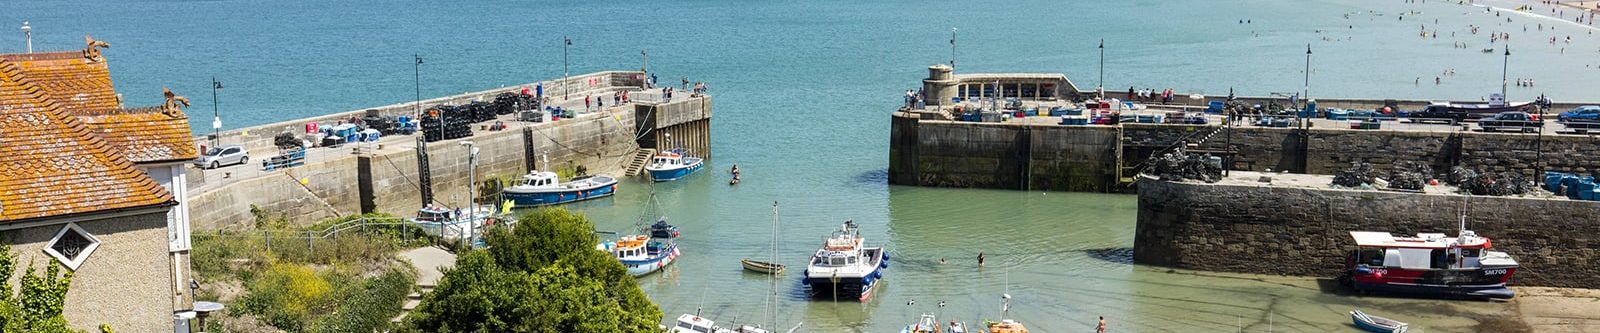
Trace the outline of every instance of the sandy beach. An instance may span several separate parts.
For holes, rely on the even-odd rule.
[[[1518,317],[1533,332],[1600,332],[1600,290],[1564,288],[1530,287],[1513,287],[1518,295],[1514,302]]]

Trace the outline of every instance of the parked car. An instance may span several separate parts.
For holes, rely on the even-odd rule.
[[[1562,112],[1558,116],[1558,121],[1565,122],[1573,120],[1588,121],[1600,121],[1600,106],[1592,105],[1588,105],[1584,106],[1580,106],[1570,111]]]
[[[224,165],[243,164],[247,163],[249,158],[248,153],[241,146],[233,145],[228,146],[214,147],[194,161],[194,165],[201,168],[208,168],[213,169]]]
[[[1527,102],[1518,102],[1500,106],[1492,106],[1486,103],[1439,103],[1431,104],[1418,111],[1409,113],[1408,120],[1412,122],[1441,121],[1446,122],[1475,120],[1488,118],[1503,112],[1530,112],[1535,111],[1535,106]]]
[[[1539,120],[1534,116],[1525,112],[1511,111],[1513,112],[1502,112],[1497,114],[1491,118],[1484,118],[1479,120],[1479,126],[1485,131],[1513,130],[1523,132],[1531,132],[1536,131],[1542,128],[1543,122]]]

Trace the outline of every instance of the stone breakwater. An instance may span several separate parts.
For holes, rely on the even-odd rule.
[[[1192,152],[1235,152],[1233,169],[1256,171],[1287,171],[1295,173],[1333,174],[1357,162],[1372,163],[1377,170],[1386,172],[1395,162],[1410,161],[1430,165],[1439,176],[1456,166],[1494,171],[1513,171],[1532,176],[1538,168],[1534,161],[1543,161],[1547,170],[1586,174],[1600,171],[1600,137],[1588,136],[1461,132],[1381,130],[1355,130],[1336,128],[1313,128],[1309,130],[1239,126],[1230,129],[1216,125],[1128,124],[1109,126],[1071,126],[1013,123],[982,123],[941,120],[941,115],[925,112],[896,112],[891,118],[889,183],[901,185],[1099,192],[1132,192],[1132,181],[1142,163],[1156,153],[1184,143],[1193,143]]]
[[[192,169],[191,187],[197,190],[188,198],[195,230],[250,228],[252,206],[299,224],[309,224],[325,218],[353,214],[379,212],[412,217],[423,204],[423,187],[431,189],[436,204],[454,207],[464,206],[469,198],[469,186],[474,172],[480,182],[491,178],[516,178],[531,169],[553,170],[583,166],[589,174],[606,174],[622,177],[625,167],[644,148],[680,147],[710,157],[710,137],[711,97],[706,95],[615,105],[573,118],[550,122],[534,123],[505,120],[509,128],[497,131],[486,130],[483,124],[473,124],[474,136],[428,143],[419,151],[416,135],[385,139],[379,144],[310,148],[306,165],[261,172],[258,160],[272,156],[270,138],[281,131],[293,131],[306,122],[346,118],[359,112],[283,122],[223,133],[254,153],[248,165],[212,170]],[[591,92],[608,94],[615,90],[638,90],[643,81],[632,80],[631,72],[604,72],[574,78],[595,84]],[[513,87],[427,100],[423,102],[458,103],[517,89]],[[469,168],[468,151],[459,144],[471,140],[479,150],[475,169]],[[413,107],[409,103],[377,108],[383,112],[405,113]],[[233,177],[205,177],[205,174],[233,173]],[[419,160],[426,157],[426,171]]]
[[[1455,236],[1465,204],[1468,228],[1492,239],[1494,247],[1515,257],[1524,267],[1510,280],[1513,285],[1590,288],[1600,288],[1600,216],[1600,202],[1508,197],[1468,197],[1446,194],[1424,194],[1247,184],[1227,181],[1217,184],[1147,180],[1140,183],[1134,261],[1141,264],[1211,271],[1333,277],[1340,274],[1345,255],[1355,246],[1347,231],[1382,231],[1404,236],[1433,231]]]

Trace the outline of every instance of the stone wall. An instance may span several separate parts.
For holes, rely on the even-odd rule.
[[[603,112],[547,123],[510,123],[511,128],[500,131],[487,131],[475,124],[473,137],[428,143],[429,166],[435,202],[447,206],[462,206],[468,198],[470,178],[467,149],[460,142],[471,141],[480,149],[475,173],[480,182],[491,177],[516,179],[526,172],[530,161],[542,169],[583,166],[591,174],[606,174],[621,177],[626,163],[637,152],[639,132],[634,116],[649,107],[652,114],[676,121],[666,128],[653,129],[649,132],[674,131],[673,141],[700,143],[693,147],[709,155],[709,118],[711,111],[710,97],[681,98],[666,104],[633,104],[610,108]],[[367,212],[381,212],[410,217],[422,205],[416,146],[413,141],[401,146],[384,147],[367,153],[344,155],[255,178],[241,180],[190,196],[192,224],[196,230],[252,227],[251,204],[275,216],[281,214],[296,224],[305,225],[330,217]],[[342,154],[353,150],[340,149],[316,152],[320,154]],[[542,154],[548,154],[548,165],[540,159]]]
[[[99,324],[110,324],[114,330],[122,332],[173,332],[174,295],[188,290],[174,290],[173,263],[167,247],[166,210],[150,213],[77,222],[78,226],[99,240],[100,244],[73,273],[72,283],[65,297],[63,315],[73,329],[97,332]],[[53,224],[0,232],[6,238],[18,266],[15,274],[6,281],[16,288],[20,276],[31,266],[41,275],[48,264],[57,260],[42,251],[65,224]]]
[[[524,88],[531,88],[543,84],[545,96],[562,96],[565,87],[569,87],[574,93],[593,90],[616,89],[638,89],[644,86],[644,73],[636,71],[606,71],[574,76],[564,82],[558,79],[429,99],[421,101],[422,109],[441,104],[465,104],[474,101],[491,101],[499,94],[505,92],[516,92]],[[268,156],[277,153],[272,139],[281,132],[304,133],[304,124],[311,122],[334,123],[356,117],[364,116],[367,110],[377,110],[384,115],[414,115],[417,109],[415,100],[383,106],[359,110],[339,112],[313,117],[222,131],[220,141],[224,145],[242,145],[253,155]],[[196,133],[195,143],[210,146],[210,132]]]
[[[1214,125],[1124,124],[1113,126],[1024,125],[1019,123],[977,123],[927,119],[932,113],[897,112],[891,119],[889,182],[902,185],[1109,192],[1128,191],[1131,187],[1117,185],[1120,177],[1131,177],[1148,158],[1185,143],[1200,143],[1190,152],[1224,154],[1230,146],[1237,152],[1232,166],[1238,170],[1333,174],[1359,162],[1370,163],[1385,175],[1398,162],[1407,161],[1428,164],[1441,179],[1456,165],[1488,171],[1514,171],[1531,176],[1536,172],[1534,161],[1542,158],[1549,170],[1585,173],[1600,172],[1600,137],[1590,136],[1513,134],[1509,133],[1372,131],[1326,128],[1305,130],[1247,126],[1228,129]]]
[[[917,120],[913,114],[896,115],[891,137],[890,177],[891,183],[927,186],[998,188],[1028,190],[1053,190],[1099,192],[1113,190],[1120,129],[1113,127],[1082,127],[1036,126],[1001,123],[969,123],[933,120]]]
[[[1242,185],[1224,185],[1183,182],[1141,181],[1134,253],[1135,263],[1200,270],[1331,277],[1339,275],[1346,254],[1354,246],[1348,231],[1381,231],[1404,235],[1435,231],[1456,236],[1462,208],[1465,203],[1468,228],[1493,240],[1494,248],[1511,254],[1524,266],[1510,282],[1517,285],[1600,288],[1600,260],[1600,237],[1592,236],[1600,233],[1600,202],[1573,201],[1569,200],[1398,193],[1390,192]]]

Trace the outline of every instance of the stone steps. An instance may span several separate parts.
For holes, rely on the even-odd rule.
[[[427,293],[431,293],[434,289],[436,285],[428,284],[423,284],[419,283],[416,287],[416,290],[408,295],[402,306],[402,310],[400,314],[390,320],[391,323],[399,323],[403,321],[408,314],[419,306],[423,298]]]
[[[655,149],[647,148],[640,148],[627,164],[625,175],[630,177],[638,175],[642,173],[643,169],[649,162],[651,158],[655,155],[656,151]]]

